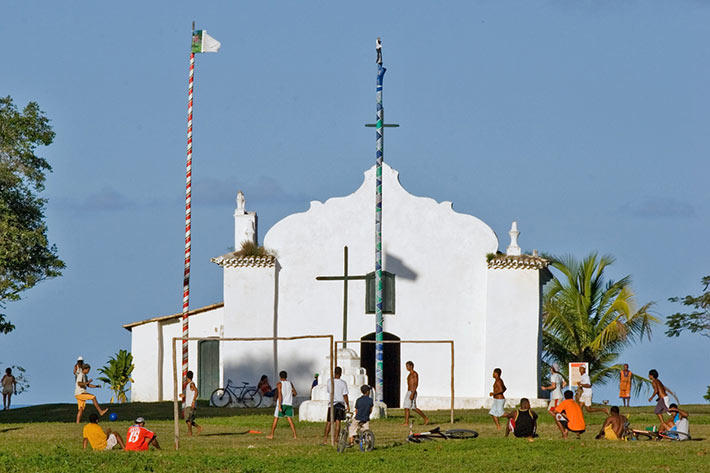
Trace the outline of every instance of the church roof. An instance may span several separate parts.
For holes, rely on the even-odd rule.
[[[174,314],[156,317],[140,321],[124,324],[123,327],[128,330],[131,331],[133,327],[153,322],[160,322],[178,318],[182,317],[182,312]],[[206,312],[223,307],[225,303],[221,302],[188,311],[188,316],[191,316]]]
[[[537,269],[539,270],[547,268],[550,262],[546,259],[536,255],[528,255],[524,254],[518,255],[509,255],[499,253],[489,255],[488,260],[488,269]]]
[[[276,257],[271,255],[263,256],[244,256],[236,254],[236,252],[232,252],[221,256],[212,258],[209,260],[223,267],[274,267],[276,262]]]

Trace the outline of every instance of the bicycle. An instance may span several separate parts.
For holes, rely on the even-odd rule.
[[[434,440],[440,438],[447,439],[473,439],[477,438],[479,434],[476,431],[467,429],[453,429],[441,431],[439,426],[429,431],[420,433],[410,433],[407,439],[408,442],[416,443],[420,443],[424,440]]]
[[[231,379],[228,379],[227,384],[224,388],[218,388],[213,391],[210,397],[211,404],[216,407],[225,407],[234,402],[242,404],[246,407],[255,408],[261,404],[262,400],[262,395],[256,386],[249,386],[247,382],[242,381],[242,386],[237,386],[232,383]]]
[[[691,436],[686,433],[672,430],[662,431],[655,431],[637,430],[633,429],[635,430],[631,430],[631,437],[634,440],[639,440],[640,438],[644,438],[648,440],[657,440],[659,441],[665,439],[677,441],[687,440],[691,440]]]
[[[362,430],[361,428],[364,422],[354,419],[352,412],[347,412],[345,421],[343,422],[338,440],[337,449],[338,453],[342,453],[347,448],[353,445],[349,445],[349,429],[352,422],[358,422],[358,428],[355,436],[354,437],[354,444],[358,445],[361,451],[366,452],[372,451],[374,449],[375,441],[375,434],[369,429]]]

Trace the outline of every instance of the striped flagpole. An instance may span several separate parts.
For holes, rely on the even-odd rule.
[[[382,179],[384,120],[384,111],[382,102],[383,78],[386,71],[382,64],[378,62],[376,98],[377,104],[376,129],[376,198],[375,221],[375,277],[376,299],[376,342],[375,346],[376,372],[376,401],[383,402],[383,342],[383,293],[382,268]]]
[[[191,184],[192,162],[192,125],[194,71],[195,53],[191,52],[190,56],[189,75],[188,98],[187,152],[186,171],[186,189],[185,212],[185,241],[184,264],[182,322],[182,337],[186,339],[189,335],[189,323],[188,319],[189,305],[189,289],[191,254]],[[182,379],[185,380],[187,376],[188,366],[188,344],[187,340],[182,340]]]

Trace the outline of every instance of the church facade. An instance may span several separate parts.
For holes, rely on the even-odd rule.
[[[383,165],[383,265],[385,273],[385,304],[384,327],[386,340],[454,340],[455,407],[480,407],[489,396],[493,368],[501,367],[510,398],[539,396],[542,287],[549,277],[546,260],[536,255],[521,254],[516,223],[510,230],[511,241],[505,252],[499,251],[499,241],[492,229],[476,217],[455,212],[451,203],[410,195],[400,184],[397,171]],[[224,302],[190,311],[190,337],[264,337],[333,334],[338,341],[346,334],[374,385],[374,344],[358,342],[374,339],[373,299],[375,167],[365,172],[363,184],[350,195],[312,203],[307,211],[290,215],[273,226],[263,238],[264,246],[275,256],[245,257],[231,253],[211,259],[223,269]],[[195,372],[203,398],[228,381],[256,383],[263,373],[273,381],[280,370],[286,370],[299,393],[298,401],[308,399],[313,375],[327,363],[328,343],[323,340],[240,342],[207,340],[189,342],[189,368]],[[405,362],[412,359],[420,378],[418,405],[425,409],[450,407],[450,346],[445,344],[385,343],[383,396],[388,407],[399,407],[407,388]],[[181,336],[180,313],[123,325],[132,332],[132,350],[135,366],[131,395],[133,401],[173,400],[172,337]],[[257,213],[247,211],[241,195],[235,213],[235,249],[245,240],[257,242]]]

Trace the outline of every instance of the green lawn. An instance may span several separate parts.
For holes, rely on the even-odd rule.
[[[127,472],[139,471],[262,472],[394,471],[401,472],[505,471],[546,472],[563,470],[580,472],[593,471],[710,471],[710,406],[683,406],[690,412],[691,434],[696,440],[686,442],[652,441],[618,442],[598,441],[593,439],[603,420],[603,414],[587,416],[588,430],[580,440],[562,440],[550,417],[540,409],[539,437],[535,442],[503,437],[484,410],[456,411],[456,427],[477,429],[481,436],[474,440],[441,440],[424,444],[410,444],[405,441],[409,429],[401,425],[403,418],[402,410],[394,410],[388,419],[370,423],[377,438],[377,448],[368,454],[352,449],[338,455],[332,447],[321,446],[323,424],[297,422],[298,440],[292,439],[287,424],[281,420],[273,442],[265,438],[272,420],[272,409],[219,409],[202,406],[198,409],[199,421],[205,428],[202,436],[190,438],[182,436],[179,452],[173,449],[172,403],[110,405],[110,410],[120,416],[117,422],[102,421],[100,425],[119,431],[124,436],[132,418],[142,414],[147,420],[146,427],[157,433],[164,450],[139,453],[118,451],[106,452],[81,451],[81,427],[73,423],[77,407],[72,404],[53,404],[0,412],[0,471]],[[633,427],[642,428],[655,422],[651,406],[621,410],[630,416]],[[431,413],[432,423],[449,428],[447,411]],[[247,430],[261,430],[264,434],[248,434]],[[95,410],[88,405],[85,417]],[[187,433],[181,422],[181,434]]]

